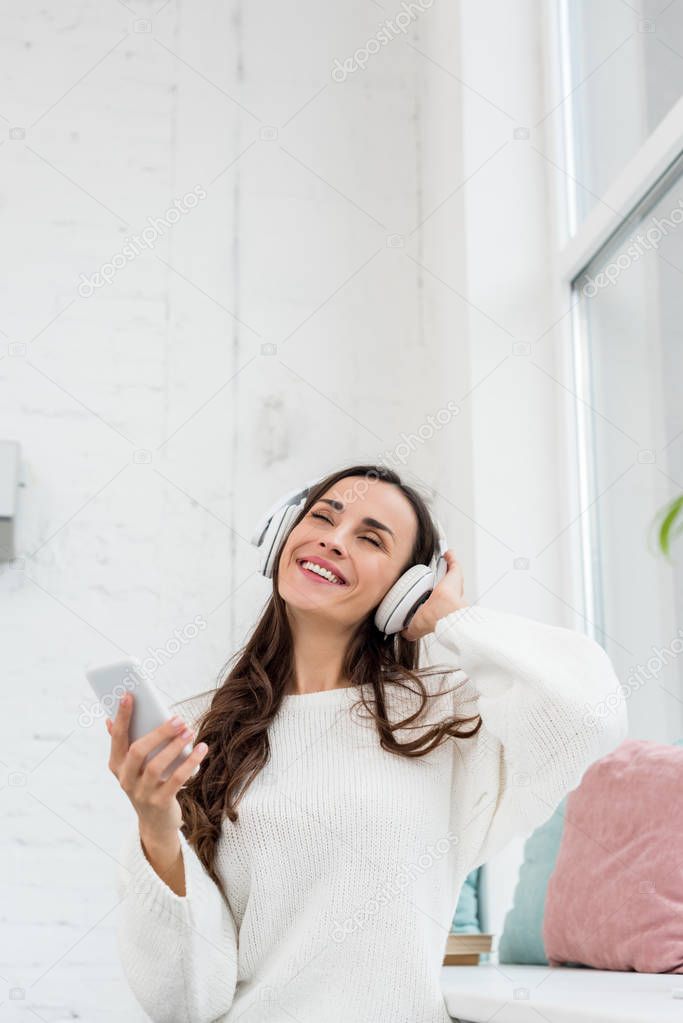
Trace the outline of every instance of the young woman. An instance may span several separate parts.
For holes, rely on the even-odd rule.
[[[435,527],[423,499],[393,472],[378,466],[353,466],[330,475],[312,487],[278,554],[270,599],[245,646],[217,689],[201,697],[193,754],[164,782],[159,777],[189,738],[170,721],[129,745],[127,705],[107,725],[112,739],[109,765],[138,815],[121,856],[119,945],[124,971],[134,994],[154,1023],[449,1023],[439,982],[446,940],[465,875],[496,853],[514,834],[525,835],[547,819],[592,762],[618,745],[628,732],[625,705],[611,662],[599,644],[579,632],[464,602],[462,571],[453,550],[446,551],[447,572],[401,633],[385,636],[374,623],[374,612],[393,583],[412,565],[429,563],[438,543]],[[459,662],[451,668],[419,668],[419,640],[433,633]],[[608,716],[589,713],[610,692],[620,700]],[[143,758],[167,735],[175,739],[142,769]],[[448,676],[460,669],[465,677],[449,689]]]

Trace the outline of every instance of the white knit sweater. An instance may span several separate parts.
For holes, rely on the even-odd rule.
[[[451,739],[424,757],[409,758],[384,751],[364,708],[348,713],[360,694],[354,687],[286,696],[269,730],[271,757],[238,804],[238,823],[224,822],[216,863],[228,893],[229,906],[180,831],[187,895],[178,897],[155,873],[141,849],[137,825],[124,840],[118,877],[120,899],[118,937],[122,965],[132,992],[155,1023],[449,1023],[440,984],[445,945],[462,884],[468,872],[491,857],[514,835],[526,835],[549,818],[565,794],[577,785],[588,766],[627,737],[627,717],[623,695],[608,656],[596,642],[580,633],[497,610],[473,607],[451,613],[436,624],[436,640],[454,654],[453,665],[465,671],[427,680],[428,690],[454,689],[429,701],[423,724],[451,714],[481,714],[483,725],[474,739]],[[420,703],[397,690],[388,705],[390,720],[397,720]],[[400,742],[420,734],[405,727],[395,734]]]

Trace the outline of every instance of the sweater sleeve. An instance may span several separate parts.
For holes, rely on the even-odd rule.
[[[222,894],[181,831],[179,835],[185,873],[185,896],[178,896],[157,874],[145,856],[136,822],[135,830],[126,837],[119,859],[117,886],[120,902],[117,929],[117,942],[123,970],[133,994],[153,1023],[211,1023],[231,1007],[235,993],[237,972],[237,930],[232,913]]]
[[[454,712],[461,716],[480,715],[483,723],[475,737],[454,740],[458,763],[453,772],[452,807],[457,810],[461,831],[463,869],[469,871],[487,861],[515,835],[526,836],[548,819],[566,794],[578,785],[587,767],[621,743],[629,731],[625,698],[608,655],[596,641],[575,630],[549,625],[511,613],[473,606],[457,610],[439,620],[435,629],[436,639],[458,658],[458,665],[469,678],[453,690]]]

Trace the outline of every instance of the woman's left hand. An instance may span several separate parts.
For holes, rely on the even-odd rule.
[[[453,551],[449,549],[443,553],[447,564],[447,571],[428,598],[418,609],[406,628],[398,634],[409,641],[416,641],[434,631],[437,621],[454,611],[468,606],[464,599],[464,583],[462,569]]]

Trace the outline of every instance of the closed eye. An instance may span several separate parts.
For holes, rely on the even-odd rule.
[[[333,521],[329,517],[324,515],[320,513],[312,512],[311,516],[328,522],[333,525]],[[368,536],[360,537],[367,540],[376,547],[379,548],[383,545],[376,540]]]

